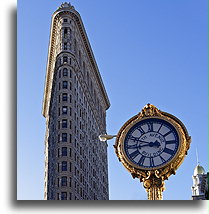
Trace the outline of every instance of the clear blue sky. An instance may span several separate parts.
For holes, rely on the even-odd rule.
[[[196,158],[196,148],[198,151],[200,164],[207,170],[208,138],[208,104],[207,81],[208,55],[207,0],[177,0],[173,1],[163,0],[132,0],[128,1],[122,0],[110,0],[100,1],[96,0],[82,1],[71,0],[72,4],[81,16],[92,48],[110,100],[111,106],[107,112],[107,133],[116,135],[121,126],[131,117],[138,113],[148,103],[153,104],[160,109],[176,116],[185,124],[193,140],[188,155],[175,176],[171,176],[166,183],[166,190],[163,195],[165,200],[190,200],[191,196],[192,177],[193,171],[197,163]],[[18,100],[17,104],[18,122],[18,140],[17,153],[18,157],[17,176],[18,199],[27,200],[43,200],[44,182],[44,153],[45,119],[41,114],[48,48],[51,18],[52,14],[63,1],[37,0],[18,0],[18,7]],[[109,184],[110,200],[146,200],[147,195],[139,180],[133,179],[118,160],[113,149],[114,140],[110,140],[108,144]]]

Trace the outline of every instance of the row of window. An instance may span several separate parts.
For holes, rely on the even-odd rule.
[[[68,111],[68,107],[66,106],[62,106],[61,111],[62,115],[67,115]],[[70,107],[69,106],[69,111],[71,117],[72,112],[72,108]],[[58,108],[58,116],[60,116],[60,108]]]
[[[63,81],[62,84],[62,88],[64,89],[68,89],[68,81]],[[60,83],[59,85],[59,90],[60,88]],[[71,86],[71,84],[69,85]],[[70,83],[71,83],[71,82],[70,81]],[[70,88],[71,88],[72,87],[70,87]]]
[[[58,192],[57,195],[57,200],[67,200],[67,192],[61,192],[61,196]],[[70,192],[69,199],[70,201],[71,199],[71,195],[72,195]]]
[[[58,187],[61,186],[62,187],[66,187],[68,182],[67,181],[67,176],[62,176],[60,180],[60,178],[57,179],[57,183]],[[71,187],[72,180],[70,176],[69,181],[69,187]]]
[[[62,157],[68,156],[68,151],[67,147],[62,147],[61,149],[61,153],[60,155],[60,150],[58,147],[58,158],[61,154]],[[69,152],[70,154],[69,154],[71,158],[71,148],[70,147]]]
[[[71,68],[69,71],[67,68],[63,68],[62,73],[63,78],[64,77],[68,77],[68,75],[69,73],[69,77],[72,78],[72,73]],[[59,70],[59,78],[61,78],[61,70]]]
[[[59,133],[58,136],[58,142],[68,142],[68,137],[69,137],[69,143],[73,142],[72,141],[72,136],[70,133],[69,136],[67,134],[68,133],[62,133],[61,137]]]
[[[57,162],[57,171],[59,172],[63,172],[68,171],[68,162],[66,161],[62,161],[61,163],[61,167],[59,162],[58,164]],[[70,161],[69,166],[69,170],[71,173],[71,169],[72,165]]]
[[[62,101],[68,101],[68,94],[66,93],[62,93]],[[69,95],[70,103],[72,102],[72,95]],[[60,102],[60,95],[59,97],[59,104]]]
[[[68,128],[68,123],[67,119],[62,119],[62,121],[58,121],[58,129],[60,129],[60,127],[64,128]],[[72,126],[71,124],[72,124],[71,120],[70,119],[69,123],[69,127],[71,130]],[[61,125],[62,126],[60,126],[60,125]]]

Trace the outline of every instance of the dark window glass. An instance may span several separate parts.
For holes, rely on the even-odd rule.
[[[68,76],[68,70],[69,69],[65,68],[63,70],[63,76]]]
[[[64,119],[62,121],[62,128],[67,128],[67,121],[68,120]]]
[[[67,147],[62,147],[62,156],[67,156]]]
[[[63,176],[62,178],[61,176],[61,186],[67,186],[67,176]]]
[[[67,192],[61,192],[61,200],[67,200]]]
[[[68,22],[68,19],[64,19],[64,22]]]
[[[67,101],[67,93],[63,93],[62,96],[62,101]]]
[[[68,60],[67,56],[64,56],[63,59],[64,64],[66,62],[67,64]]]
[[[67,28],[64,28],[64,38],[67,38],[67,30],[68,32]]]
[[[67,142],[67,133],[62,133],[62,142]]]
[[[63,81],[63,89],[67,89],[68,86],[68,82],[67,81]]]
[[[60,129],[60,121],[58,121],[58,129]]]
[[[64,43],[64,50],[67,50],[67,43]]]
[[[62,171],[67,171],[67,162],[66,161],[62,161]]]

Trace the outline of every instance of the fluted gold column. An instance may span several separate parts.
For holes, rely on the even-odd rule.
[[[160,178],[153,177],[153,178],[146,179],[144,182],[144,188],[146,189],[148,196],[148,200],[162,200],[163,198],[162,192],[166,189],[165,188],[164,181]]]

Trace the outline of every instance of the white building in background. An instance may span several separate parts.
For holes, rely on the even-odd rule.
[[[192,177],[193,181],[192,192],[192,200],[208,200],[208,181],[209,173],[206,173],[203,167],[198,164],[195,168],[194,171],[194,173]]]

